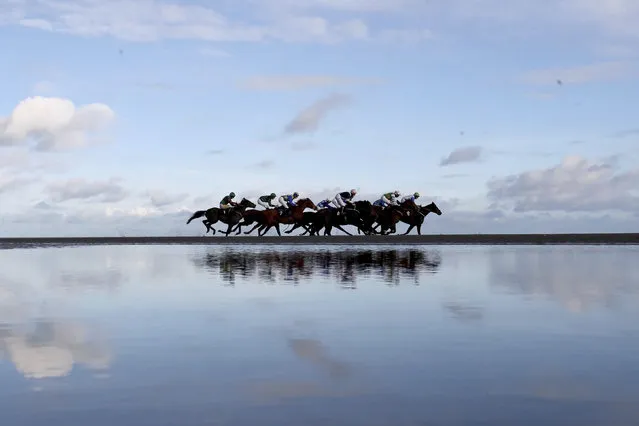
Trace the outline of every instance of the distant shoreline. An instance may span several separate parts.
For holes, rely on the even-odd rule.
[[[578,234],[464,234],[418,235],[366,236],[361,235],[347,236],[343,235],[326,237],[288,236],[270,236],[260,237],[254,236],[230,237],[218,236],[196,237],[89,237],[29,238],[0,238],[0,248],[11,248],[53,246],[104,245],[352,245],[356,246],[363,245],[564,245],[568,244],[582,245],[586,244],[607,245],[639,245],[639,233],[600,233]]]

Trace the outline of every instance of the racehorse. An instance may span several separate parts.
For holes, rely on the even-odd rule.
[[[405,214],[403,210],[400,206],[396,205],[391,205],[378,211],[376,220],[377,224],[374,229],[381,227],[380,231],[379,233],[383,235],[388,231],[388,233],[392,233],[396,232],[396,225],[399,221]]]
[[[421,235],[421,227],[425,219],[426,215],[432,212],[439,216],[443,213],[433,201],[429,204],[424,206],[416,206],[418,211],[406,211],[406,214],[399,219],[410,226],[404,234],[405,235],[409,233],[416,226],[418,235]]]
[[[295,206],[290,207],[290,214],[285,216],[281,215],[280,208],[276,208],[264,210],[253,210],[248,218],[252,223],[255,222],[257,224],[251,229],[243,234],[249,234],[259,227],[258,235],[262,236],[274,226],[279,237],[281,234],[279,224],[295,224],[303,220],[303,213],[306,208],[317,210],[316,206],[308,197],[297,201]],[[241,227],[247,224],[246,223],[242,223]]]
[[[313,229],[312,225],[314,221],[317,214],[321,213],[322,209],[317,212],[303,212],[302,219],[294,224],[294,226],[289,230],[285,231],[286,234],[290,234],[296,229],[302,227],[306,230],[303,233],[298,235],[305,235],[310,232],[310,235],[317,235]]]
[[[362,227],[361,230],[358,226],[358,234],[363,230],[366,235],[367,231],[369,235],[374,232],[373,227],[377,219],[378,215],[382,208],[374,205],[370,201],[366,200],[354,201],[355,209],[359,212],[362,223]]]
[[[324,235],[331,235],[332,228],[335,227],[348,235],[352,235],[341,226],[350,225],[357,227],[359,233],[361,231],[367,232],[361,228],[364,226],[359,211],[352,207],[345,207],[341,212],[337,209],[327,209],[317,212],[313,218],[312,231],[311,235],[319,235],[319,231],[323,228],[325,228]]]
[[[220,221],[228,225],[227,232],[219,231],[228,235],[230,234],[232,227],[236,225],[241,220],[246,208],[250,207],[253,208],[257,205],[244,197],[238,204],[238,206],[234,207],[228,211],[215,207],[204,210],[196,211],[188,220],[185,224],[189,224],[193,220],[205,216],[206,219],[202,221],[208,230],[206,232],[212,231],[215,236],[216,230],[211,226]]]

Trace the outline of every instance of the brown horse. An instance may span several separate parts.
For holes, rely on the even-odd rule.
[[[272,228],[275,228],[278,236],[281,236],[279,224],[295,224],[303,221],[303,213],[306,208],[317,210],[316,206],[308,197],[297,201],[295,206],[290,207],[290,214],[285,216],[280,213],[280,209],[276,208],[264,210],[254,210],[248,219],[257,224],[250,230],[244,233],[249,234],[259,227],[258,235],[262,236]],[[242,226],[247,225],[244,222]]]
[[[400,207],[406,211],[413,211],[417,212],[418,211],[420,207],[416,204],[414,200],[409,199],[405,201],[404,201],[399,204]]]
[[[246,208],[250,207],[254,208],[256,205],[246,198],[243,198],[238,205],[229,211],[225,211],[219,208],[215,207],[204,210],[196,211],[188,220],[185,224],[189,224],[193,220],[205,216],[203,223],[206,226],[207,232],[212,231],[214,236],[217,230],[211,226],[220,221],[228,225],[227,232],[219,231],[224,233],[228,236],[230,234],[232,227],[239,223],[242,218]]]
[[[411,210],[407,210],[400,220],[401,221],[409,225],[408,230],[403,234],[406,235],[416,226],[418,235],[421,235],[421,227],[425,219],[426,215],[432,212],[439,216],[443,213],[433,201],[429,204],[424,206],[416,206],[418,211]]]
[[[395,205],[392,205],[385,208],[381,208],[378,210],[375,229],[381,227],[379,234],[385,235],[389,231],[388,233],[392,233],[396,232],[396,225],[399,221],[405,214],[403,209],[399,206]]]

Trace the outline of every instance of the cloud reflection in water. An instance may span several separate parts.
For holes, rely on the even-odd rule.
[[[37,379],[67,376],[76,365],[83,365],[93,370],[105,370],[110,366],[111,354],[102,338],[96,338],[95,330],[90,331],[80,323],[66,318],[60,318],[53,313],[49,313],[50,305],[40,305],[34,295],[38,292],[26,283],[16,282],[0,276],[0,360],[4,359],[10,361],[18,372],[26,378]]]

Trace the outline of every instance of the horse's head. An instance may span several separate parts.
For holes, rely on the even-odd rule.
[[[442,215],[442,212],[434,202],[431,202],[431,203],[422,207],[422,209],[423,209],[429,212],[432,212],[438,215]]]
[[[240,201],[239,205],[244,206],[242,207],[255,208],[256,206],[256,204],[245,198],[244,198]]]
[[[309,208],[314,210],[318,210],[318,209],[314,202],[308,198],[306,198],[298,200],[296,204],[304,209]]]

